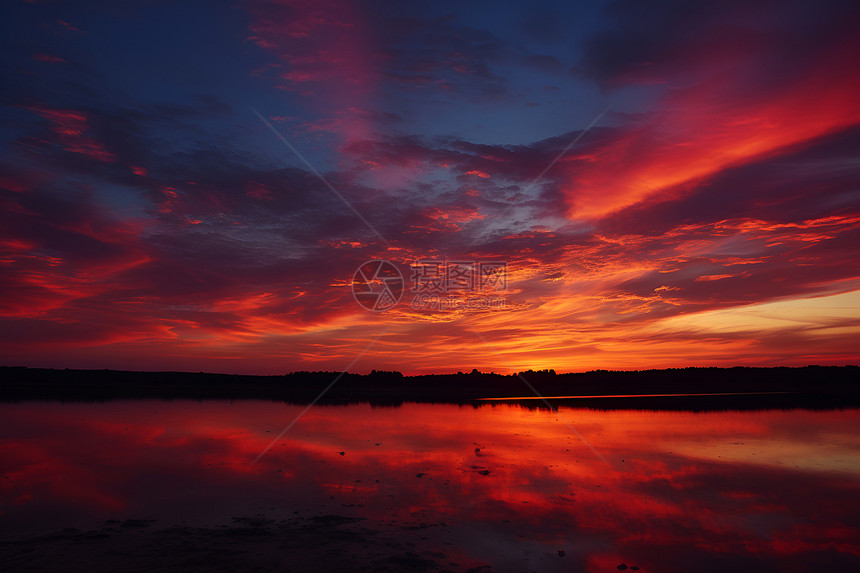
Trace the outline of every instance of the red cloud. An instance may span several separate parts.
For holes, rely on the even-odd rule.
[[[67,61],[60,57],[49,54],[41,53],[35,53],[32,57],[35,61],[50,63],[63,63]]]
[[[277,87],[302,94],[314,110],[325,117],[327,128],[339,133],[346,141],[369,138],[372,126],[363,111],[369,108],[375,87],[377,75],[372,66],[373,57],[363,26],[361,14],[354,3],[346,0],[324,0],[311,3],[290,1],[278,4],[262,1],[252,2],[251,9],[254,18],[250,26],[252,34],[249,39],[262,49],[272,53],[280,60],[279,82]]]
[[[263,184],[256,182],[249,182],[245,188],[245,195],[254,199],[269,200],[273,199],[273,195],[271,190]]]
[[[51,109],[42,107],[26,107],[31,111],[52,122],[52,129],[65,150],[85,155],[102,162],[114,162],[115,158],[113,154],[106,150],[103,144],[90,135],[87,117],[83,112],[70,110]]]
[[[584,155],[567,160],[568,174],[563,186],[568,205],[568,216],[577,219],[597,219],[640,202],[671,200],[702,184],[719,172],[812,143],[819,138],[860,124],[860,75],[848,73],[858,48],[856,40],[838,38],[801,66],[793,81],[763,83],[759,76],[768,77],[767,60],[756,60],[756,51],[763,51],[765,46],[748,46],[740,52],[726,45],[724,50],[712,50],[701,56],[700,69],[709,71],[711,75],[692,86],[670,90],[663,99],[660,108],[648,121],[624,131],[623,135]]]

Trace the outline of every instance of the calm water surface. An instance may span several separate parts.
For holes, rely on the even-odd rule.
[[[265,401],[152,401],[0,404],[0,527],[4,556],[17,566],[25,562],[20,550],[82,552],[97,561],[107,555],[151,551],[146,559],[179,559],[179,554],[151,554],[152,538],[163,544],[184,535],[183,548],[227,552],[209,561],[236,559],[250,546],[264,568],[290,570],[283,563],[333,563],[339,558],[353,560],[356,569],[483,571],[617,571],[622,564],[643,571],[783,571],[858,570],[860,556],[860,410],[731,412],[607,411],[566,408],[552,411],[489,403],[473,406],[408,404],[395,408],[375,408],[365,404],[314,407],[280,439],[273,441],[305,407]]]

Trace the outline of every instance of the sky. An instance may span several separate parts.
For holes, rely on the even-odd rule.
[[[854,1],[777,1],[401,2],[397,1],[27,2],[3,2],[0,182],[0,364],[20,366],[277,374],[301,370],[397,370],[412,374],[478,369],[503,373],[544,368],[566,371],[704,366],[860,364],[860,35],[860,9]]]

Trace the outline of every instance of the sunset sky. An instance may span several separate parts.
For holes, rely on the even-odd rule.
[[[446,2],[411,3],[399,1],[47,2],[3,2],[0,264],[0,364],[26,366],[274,374],[300,370],[399,370],[409,374],[477,369],[482,371],[628,369],[694,366],[853,364],[860,363],[860,9],[856,1]],[[424,260],[507,263],[506,290],[452,294],[476,308],[415,309],[410,267]],[[403,271],[407,290],[398,304],[383,312],[367,311],[352,297],[353,275],[365,261],[387,260]]]

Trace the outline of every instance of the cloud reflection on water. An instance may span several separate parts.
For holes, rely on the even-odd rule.
[[[204,526],[228,523],[232,517],[262,515],[278,520],[297,515],[338,515],[367,518],[372,524],[398,520],[419,526],[445,523],[455,548],[474,562],[491,564],[499,571],[512,564],[551,571],[578,566],[587,571],[603,571],[623,562],[640,566],[642,571],[725,570],[726,566],[754,567],[759,570],[844,564],[860,558],[857,491],[860,486],[857,410],[733,412],[604,411],[562,408],[555,412],[505,404],[473,406],[407,404],[397,408],[374,408],[367,404],[315,407],[255,465],[252,461],[303,407],[263,401],[141,401],[104,404],[3,403],[0,523],[4,535],[52,531],[65,527],[92,528],[106,519],[156,519],[161,527],[183,522]],[[605,465],[561,421],[571,422],[608,461]],[[415,537],[428,547],[447,539],[438,532]]]

